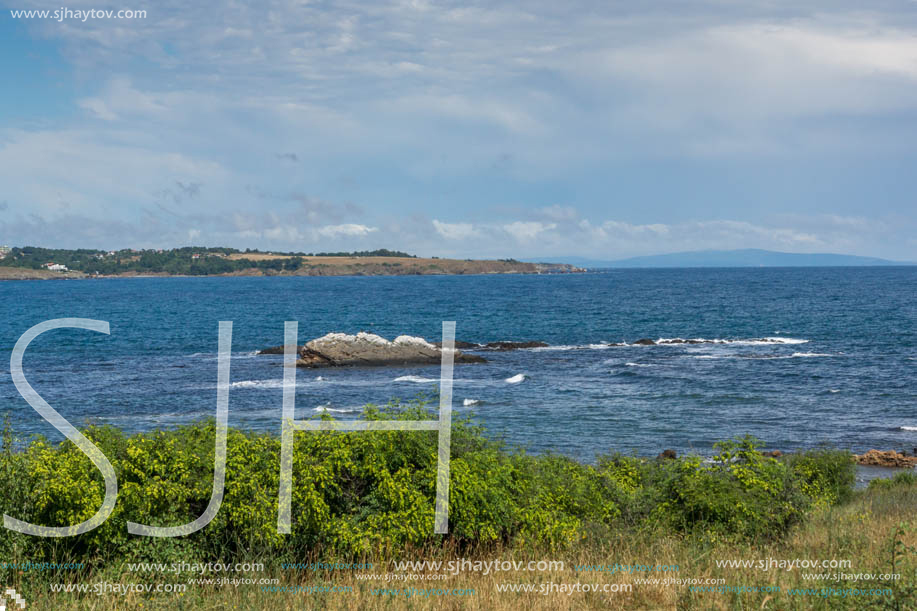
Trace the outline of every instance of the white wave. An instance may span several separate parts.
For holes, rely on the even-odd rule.
[[[839,389],[829,389],[828,392],[834,394],[839,393],[842,391]]]
[[[626,362],[625,365],[631,367],[652,367],[655,365],[649,364],[645,364],[630,362]]]
[[[321,413],[329,412],[338,413],[352,413],[358,411],[354,409],[338,409],[330,407],[330,404],[325,404],[317,406],[313,410],[314,412]]]
[[[725,357],[714,355],[692,355],[692,358],[699,359],[720,359]]]
[[[900,430],[909,431],[917,431],[917,426],[902,426],[901,425]]]
[[[748,339],[692,338],[688,339],[682,338],[660,338],[656,340],[656,345],[674,345],[695,344],[699,343],[704,344],[756,345],[789,344],[791,345],[796,344],[809,343],[808,339],[802,339],[783,337],[765,337]]]
[[[319,377],[316,377],[315,381],[324,381],[322,376],[317,376]]]
[[[247,380],[234,382],[230,384],[231,388],[249,388],[266,389],[283,388],[283,379],[270,379],[268,380]]]
[[[397,382],[402,382],[425,383],[434,383],[439,381],[438,379],[426,378],[419,376],[409,375],[397,377],[392,381]]]
[[[835,355],[823,353],[801,352],[794,352],[789,358],[799,358],[822,357],[830,357]]]
[[[559,345],[545,346],[523,349],[536,352],[545,351],[558,351],[581,350],[604,350],[620,344],[613,344],[606,342],[578,345]]]
[[[476,399],[469,399],[467,398],[463,400],[463,406],[467,407],[477,405],[481,402],[480,401]]]
[[[536,347],[531,349],[531,351],[566,351],[581,348],[581,346],[571,345],[557,345],[553,346]]]
[[[518,374],[505,379],[505,383],[516,384],[523,382],[527,376],[523,373]]]

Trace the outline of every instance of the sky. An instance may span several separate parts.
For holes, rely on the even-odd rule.
[[[103,2],[0,0],[0,244],[72,248],[163,248],[194,245],[311,252],[389,248],[427,256],[525,258],[573,256],[603,259],[700,249],[761,248],[792,252],[839,252],[917,262],[917,1],[800,0],[596,2],[548,1],[435,2],[426,0],[174,2],[107,4]],[[146,10],[146,18],[14,17],[12,10]]]

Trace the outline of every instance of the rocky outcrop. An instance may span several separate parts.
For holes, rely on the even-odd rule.
[[[677,458],[677,454],[675,450],[670,449],[666,449],[657,456],[657,459],[662,460],[672,460]]]
[[[454,348],[461,350],[472,350],[481,349],[482,345],[477,343],[454,340]],[[431,342],[433,346],[439,347],[443,346],[441,341],[437,341],[435,342]]]
[[[855,455],[856,462],[860,465],[869,466],[897,467],[902,468],[912,468],[917,466],[917,456],[909,456],[905,453],[900,453],[893,450],[888,451],[870,450],[861,455]]]
[[[258,351],[257,352],[258,355],[283,355],[285,351],[285,347],[283,345],[266,348]]]
[[[415,365],[437,365],[441,363],[441,349],[422,338],[403,335],[392,341],[371,333],[361,332],[355,335],[340,333],[331,333],[313,340],[298,348],[296,366],[314,368],[344,366],[392,366]],[[482,357],[463,353],[455,349],[453,358],[455,363],[473,363],[486,361]],[[262,350],[258,354],[283,354],[283,346]]]

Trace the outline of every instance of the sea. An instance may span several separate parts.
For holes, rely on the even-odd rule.
[[[402,334],[440,340],[443,321],[456,321],[456,339],[468,342],[543,341],[548,347],[502,352],[479,352],[488,362],[454,366],[454,415],[483,425],[489,435],[532,453],[554,452],[589,461],[613,452],[652,457],[664,449],[710,456],[716,441],[751,433],[769,448],[786,452],[826,445],[861,452],[872,448],[914,451],[917,440],[917,267],[606,270],[579,274],[439,276],[130,278],[0,282],[0,405],[18,438],[43,435],[54,441],[62,438],[19,394],[10,375],[10,357],[17,340],[32,326],[51,319],[74,317],[108,321],[111,334],[65,329],[49,331],[32,340],[23,359],[28,384],[73,425],[107,424],[132,432],[174,427],[216,415],[218,322],[233,321],[229,425],[280,434],[283,356],[257,355],[259,349],[283,344],[284,321],[299,321],[299,344],[331,332],[372,332],[390,339]],[[297,369],[296,418],[359,418],[364,405],[435,398],[440,374],[439,366]],[[641,339],[654,339],[654,345],[634,344]]]

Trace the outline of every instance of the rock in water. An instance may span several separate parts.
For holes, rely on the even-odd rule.
[[[917,457],[909,457],[893,450],[887,451],[881,451],[873,449],[861,455],[855,455],[856,462],[861,465],[906,468],[912,468],[917,466]]]
[[[330,333],[322,337],[312,340],[300,349],[296,366],[305,367],[362,366],[436,365],[441,363],[441,349],[422,338],[403,335],[392,341],[371,333],[361,332],[355,335],[340,333]],[[464,354],[455,349],[454,354],[454,363],[485,362],[480,356]]]

